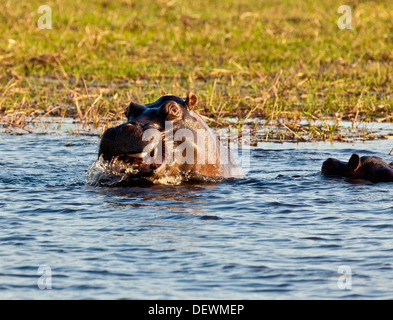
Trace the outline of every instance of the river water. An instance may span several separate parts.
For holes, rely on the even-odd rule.
[[[245,178],[227,182],[114,188],[86,186],[86,173],[90,164],[97,159],[98,138],[62,135],[22,135],[0,134],[0,299],[393,299],[393,184],[353,183],[344,179],[323,177],[318,173],[323,161],[331,156],[347,161],[352,153],[379,156],[390,162],[393,158],[389,153],[393,146],[392,139],[359,143],[261,143],[250,149],[250,166]]]

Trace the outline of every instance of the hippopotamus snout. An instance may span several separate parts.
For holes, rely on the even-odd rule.
[[[347,164],[343,162],[336,159],[330,158],[323,162],[321,173],[321,174],[326,175],[345,175],[344,170],[345,172],[345,166]]]
[[[148,142],[142,140],[143,133],[144,131],[141,125],[137,123],[126,123],[119,126],[112,128],[107,129],[104,133],[101,139],[100,147],[99,152],[99,156],[102,154],[105,160],[110,160],[115,157],[120,155],[127,154],[132,154],[141,153]]]

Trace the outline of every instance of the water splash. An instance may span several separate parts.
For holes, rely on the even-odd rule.
[[[159,175],[145,176],[136,175],[139,171],[131,167],[121,163],[114,163],[105,161],[101,156],[98,160],[91,163],[87,171],[86,184],[97,187],[99,186],[108,187],[154,184],[171,185],[179,185],[184,182],[190,181],[212,183],[220,182],[227,179],[220,177],[207,177],[197,173],[179,174],[173,174],[169,167],[162,171],[161,171]]]

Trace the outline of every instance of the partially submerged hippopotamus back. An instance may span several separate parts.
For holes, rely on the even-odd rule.
[[[381,158],[373,156],[365,156],[361,157],[357,154],[354,153],[347,163],[331,158],[327,159],[322,166],[321,174],[326,175],[331,175],[347,177],[355,179],[361,179],[368,180],[375,183],[380,182],[393,182],[393,163],[388,164]]]
[[[197,104],[198,100],[195,94],[189,93],[185,100],[179,97],[171,95],[164,96],[152,103],[144,105],[132,102],[127,108],[125,114],[128,122],[105,131],[100,142],[99,153],[99,158],[108,165],[106,169],[112,174],[124,177],[128,180],[142,179],[157,183],[170,181],[170,177],[176,183],[185,179],[218,178],[238,178],[244,176],[243,171],[230,151],[220,143],[212,131],[197,113],[193,109]]]

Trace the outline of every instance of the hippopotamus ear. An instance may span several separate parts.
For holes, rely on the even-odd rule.
[[[131,113],[131,103],[126,109],[124,115],[125,113],[126,118],[128,119],[130,117]]]
[[[188,92],[187,97],[185,101],[184,106],[189,110],[193,110],[195,106],[196,106],[198,102],[198,98],[197,97],[194,93],[190,92]]]
[[[142,113],[142,112],[145,108],[145,106],[137,104],[138,103],[131,102],[129,106],[126,108],[125,115],[127,118],[128,120],[131,116],[135,116],[134,117]]]
[[[354,153],[349,160],[347,164],[347,169],[351,171],[351,172],[355,172],[360,168],[361,164],[361,160],[359,155]]]
[[[393,168],[393,162],[392,162],[388,164],[390,165],[389,166]]]

